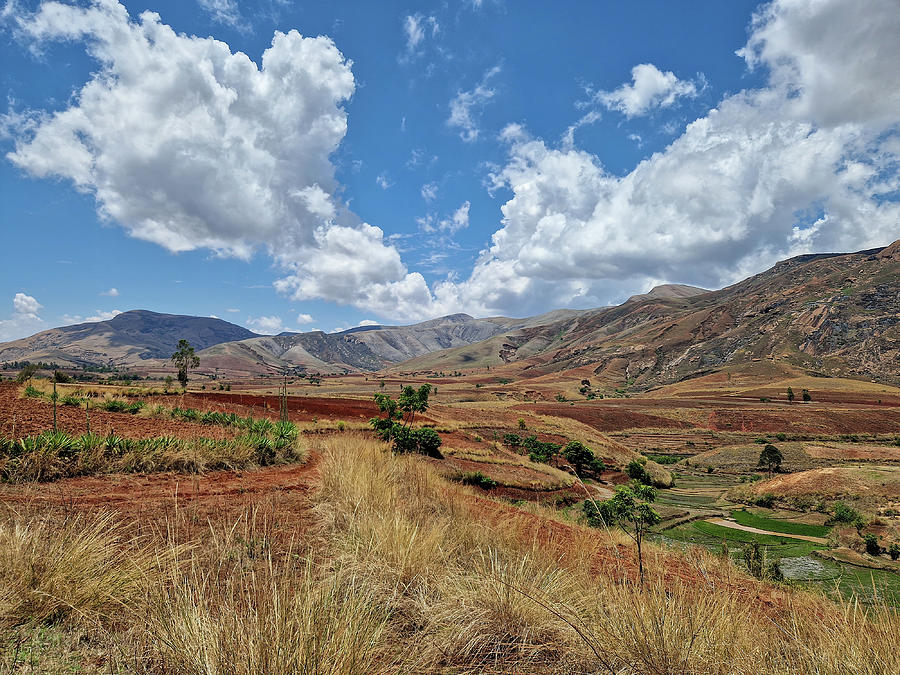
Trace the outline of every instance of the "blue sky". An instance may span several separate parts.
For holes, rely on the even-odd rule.
[[[453,312],[523,316],[561,307],[600,307],[666,282],[721,287],[799,252],[866,249],[900,238],[898,123],[900,119],[900,18],[893,0],[865,0],[859,5],[832,0],[588,3],[499,2],[405,3],[206,0],[60,3],[17,0],[3,6],[0,41],[5,109],[0,118],[0,223],[6,255],[0,270],[0,340],[133,308],[220,317],[262,332],[347,328],[363,322],[405,323]]]

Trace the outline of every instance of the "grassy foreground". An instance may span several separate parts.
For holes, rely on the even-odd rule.
[[[515,509],[484,500],[465,487],[448,483],[415,457],[391,455],[383,444],[348,434],[320,440],[317,478],[303,517],[289,513],[280,493],[212,522],[196,524],[185,512],[154,523],[124,523],[111,513],[57,513],[25,507],[0,514],[0,672],[71,672],[75,663],[81,672],[234,674],[269,673],[847,673],[900,673],[900,654],[896,649],[900,615],[884,606],[839,605],[810,593],[769,587],[745,576],[727,560],[698,550],[685,555],[662,549],[650,550],[647,587],[634,585],[632,551],[614,534],[587,530],[554,520],[551,511]]]

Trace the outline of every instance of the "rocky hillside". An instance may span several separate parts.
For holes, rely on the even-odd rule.
[[[219,319],[158,313],[144,310],[134,310],[122,313],[107,321],[85,323],[46,330],[27,338],[0,344],[0,363],[26,360],[52,362],[62,365],[82,365],[131,367],[153,359],[168,359],[174,351],[180,339],[186,339],[198,350],[224,342],[256,337],[255,333],[244,328]]]
[[[223,372],[246,375],[280,372],[286,368],[323,373],[376,370],[423,355],[442,350],[481,342],[496,335],[528,326],[539,325],[580,313],[572,310],[562,310],[539,317],[513,319],[502,317],[477,319],[465,314],[456,314],[408,326],[374,326],[327,334],[320,331],[254,338],[215,346],[202,352],[200,356],[204,369],[218,368]]]
[[[803,255],[780,263],[767,271],[719,291],[680,294],[652,293],[636,296],[619,306],[587,313],[540,326],[528,327],[490,339],[490,354],[483,350],[482,365],[514,363],[524,376],[588,367],[598,376],[644,388],[683,379],[728,365],[769,359],[824,375],[851,375],[893,383],[900,383],[900,240],[885,248],[850,254]],[[438,353],[402,366],[414,371],[427,363],[428,368],[447,369],[464,365],[467,357],[482,346],[476,345]]]

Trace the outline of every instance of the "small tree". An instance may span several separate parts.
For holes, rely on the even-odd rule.
[[[172,355],[171,360],[178,369],[177,378],[181,384],[182,388],[186,388],[188,380],[188,373],[190,369],[198,367],[200,363],[200,359],[195,353],[194,349],[186,339],[181,339],[178,343],[176,352]]]
[[[801,396],[804,403],[805,402],[810,402],[812,399],[810,394],[808,390],[803,388]]]
[[[759,458],[758,467],[765,468],[770,473],[779,472],[783,459],[781,451],[775,446],[771,444],[767,444],[761,452]]]
[[[385,441],[391,441],[393,451],[399,453],[416,452],[438,458],[442,457],[440,451],[441,439],[433,429],[425,428],[416,430],[411,427],[416,412],[424,412],[428,406],[428,399],[431,389],[430,384],[424,384],[417,390],[411,386],[403,387],[397,401],[386,394],[376,393],[374,397],[380,411],[386,415],[382,418],[371,418],[370,423],[377,435]]]
[[[790,403],[791,403],[795,400],[795,396],[793,391],[791,387],[787,387],[787,398]]]
[[[21,384],[32,378],[38,372],[38,365],[34,363],[26,363],[24,367],[19,372],[16,377],[16,383]]]
[[[863,537],[866,552],[873,556],[879,556],[883,551],[879,543],[878,538],[874,533],[866,533]]]
[[[892,542],[888,549],[888,553],[891,559],[895,561],[900,559],[900,544],[897,542]]]
[[[562,452],[563,457],[567,460],[579,476],[587,471],[596,472],[602,471],[605,467],[602,461],[598,460],[589,448],[579,441],[572,441],[565,446]]]
[[[629,477],[641,483],[649,485],[652,483],[652,479],[644,464],[641,460],[635,459],[628,463],[625,471]]]
[[[661,521],[661,517],[650,505],[656,499],[656,490],[652,487],[635,482],[628,486],[620,486],[613,497],[598,504],[590,500],[585,502],[583,508],[589,524],[594,527],[619,525],[624,532],[636,542],[639,570],[639,578],[641,585],[645,581],[642,560],[642,542],[650,528]]]

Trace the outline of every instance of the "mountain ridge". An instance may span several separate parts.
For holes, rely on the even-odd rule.
[[[645,388],[680,379],[698,371],[767,358],[780,359],[807,370],[828,373],[843,372],[900,381],[900,239],[888,246],[851,253],[806,254],[780,261],[767,270],[717,291],[679,284],[662,284],[617,306],[583,310],[558,309],[531,318],[475,317],[460,312],[405,326],[383,325],[361,326],[334,333],[315,331],[264,336],[219,319],[132,310],[105,321],[56,328],[0,345],[0,362],[37,360],[73,365],[111,365],[157,372],[165,368],[178,339],[188,339],[201,356],[201,370],[247,376],[285,372],[343,373],[389,369],[407,371],[451,371],[480,366],[504,365],[518,369],[526,376],[588,366],[598,376],[631,381]]]

